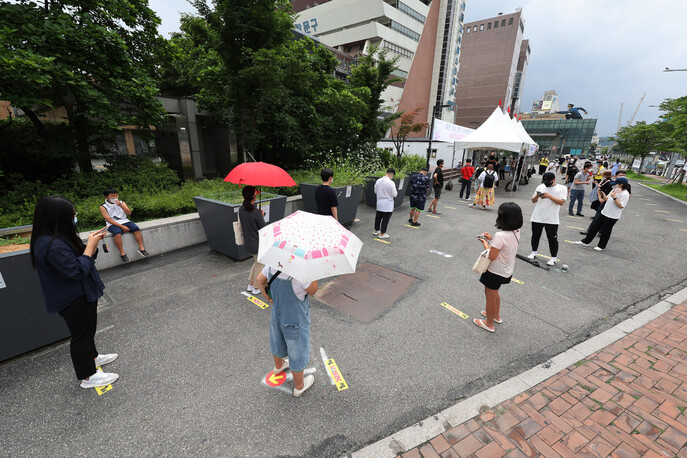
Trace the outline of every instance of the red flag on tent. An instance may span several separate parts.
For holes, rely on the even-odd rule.
[[[510,115],[510,107],[507,107],[507,111]]]
[[[502,101],[500,98],[499,103],[499,108],[502,104]]]

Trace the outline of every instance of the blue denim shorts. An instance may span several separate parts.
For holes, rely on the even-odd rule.
[[[114,225],[110,225],[107,229],[108,231],[114,235],[118,235],[123,233],[124,231],[119,227]],[[140,231],[139,227],[136,224],[132,222],[128,222],[121,224],[129,228],[129,232],[133,233],[134,232]]]
[[[291,281],[276,278],[270,288],[273,300],[270,324],[270,349],[273,355],[279,358],[289,358],[290,369],[294,372],[303,371],[309,363],[310,347],[310,328],[311,322],[310,309],[308,297],[303,301],[299,300],[293,292]]]

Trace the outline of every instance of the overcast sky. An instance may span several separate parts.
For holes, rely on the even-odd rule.
[[[687,95],[687,72],[663,72],[663,68],[687,68],[687,35],[684,24],[687,13],[687,0],[466,0],[466,23],[495,16],[500,12],[509,13],[522,6],[525,20],[525,38],[530,39],[531,53],[521,106],[524,111],[529,111],[533,101],[540,98],[546,90],[555,89],[563,109],[568,102],[586,108],[590,117],[598,118],[597,130],[600,136],[612,135],[616,131],[621,102],[624,102],[622,125],[628,121],[643,93],[647,95],[634,121],[655,122],[659,113],[658,108],[648,106],[657,105],[665,99]],[[150,4],[163,20],[159,31],[166,37],[178,28],[180,12],[195,12],[187,0],[151,0]]]

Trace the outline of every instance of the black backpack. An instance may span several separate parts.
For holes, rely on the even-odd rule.
[[[491,171],[493,172],[485,171],[486,175],[483,183],[483,187],[486,188],[493,188],[494,184],[495,178],[494,179],[495,172]]]

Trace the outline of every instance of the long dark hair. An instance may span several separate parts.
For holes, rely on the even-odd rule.
[[[42,236],[46,236],[51,237],[50,244],[57,238],[63,241],[68,245],[79,255],[83,254],[85,246],[76,231],[75,225],[73,221],[75,214],[75,208],[71,201],[61,196],[54,195],[40,199],[35,207],[31,240],[30,245],[30,253],[34,269],[36,265],[35,252],[35,244],[37,239]]]
[[[242,193],[244,199],[242,204],[244,209],[247,211],[253,211],[255,206],[251,203],[256,193],[256,188],[251,185],[243,186]]]
[[[499,205],[495,226],[499,229],[509,231],[514,231],[520,229],[523,225],[523,218],[522,211],[518,204],[511,202],[507,202]]]

